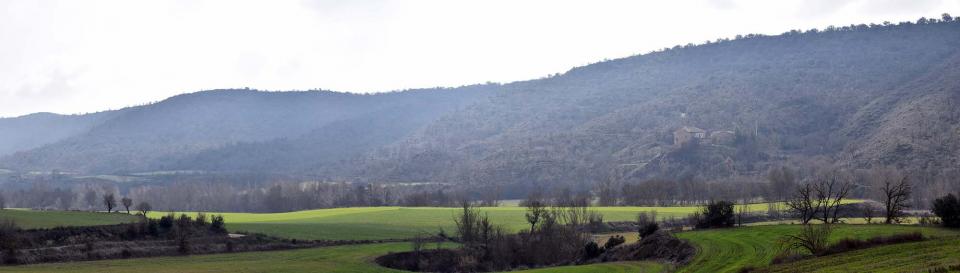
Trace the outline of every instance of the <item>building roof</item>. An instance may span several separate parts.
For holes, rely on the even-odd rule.
[[[688,133],[704,133],[706,132],[702,129],[696,127],[688,126],[684,126],[680,128],[676,131],[680,131]]]

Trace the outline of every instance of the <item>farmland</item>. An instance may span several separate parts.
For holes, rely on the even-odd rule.
[[[453,218],[459,208],[413,207],[363,207],[361,208],[347,208],[325,209],[280,213],[223,213],[229,230],[236,231],[257,232],[282,237],[301,239],[364,239],[368,240],[408,238],[421,233],[436,233],[441,228],[448,232],[453,230]],[[603,214],[604,221],[633,221],[639,211],[656,211],[659,218],[663,219],[671,217],[683,218],[700,208],[693,206],[683,207],[596,207],[590,208]],[[529,228],[524,216],[526,209],[522,207],[490,207],[481,209],[496,224],[502,225],[507,229],[513,231]],[[754,212],[765,212],[768,204],[752,204],[747,206],[748,210]],[[160,217],[165,212],[152,212],[149,217]]]

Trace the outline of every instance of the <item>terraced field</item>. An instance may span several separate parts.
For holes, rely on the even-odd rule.
[[[796,234],[800,229],[801,225],[778,225],[774,226],[762,226],[727,229],[685,232],[677,234],[678,237],[689,240],[699,248],[699,252],[692,263],[682,268],[678,272],[734,272],[746,266],[760,267],[767,266],[779,250],[778,239],[787,234]],[[859,238],[863,239],[880,235],[887,235],[906,232],[919,231],[928,236],[948,238],[955,238],[960,235],[959,231],[937,228],[909,226],[887,225],[837,225],[830,239],[834,241],[844,238]]]
[[[137,272],[178,273],[183,272],[226,273],[281,272],[295,273],[302,272],[350,273],[361,272],[404,272],[381,267],[372,262],[375,257],[391,252],[407,251],[411,245],[407,243],[390,243],[319,248],[285,251],[260,252],[191,256],[98,261],[57,264],[46,264],[10,267],[0,267],[0,272],[48,272],[85,273],[100,272],[104,273]],[[664,265],[651,262],[624,262],[616,263],[548,268],[513,272],[528,273],[563,273],[641,272],[652,273],[661,272],[665,269]]]
[[[960,237],[946,240],[938,240],[892,245],[861,250],[780,265],[762,269],[760,272],[925,272],[938,268],[953,268],[951,272],[958,272],[960,267]]]
[[[13,219],[20,228],[49,228],[59,226],[80,226],[103,225],[115,224],[136,221],[137,217],[123,213],[104,213],[86,212],[64,211],[40,211],[16,209],[5,209],[0,211],[0,219]]]
[[[454,208],[396,207],[366,207],[362,208],[346,208],[326,209],[280,213],[223,213],[229,230],[257,232],[276,236],[301,239],[385,239],[408,238],[421,233],[437,233],[441,227],[448,232],[453,231],[453,218],[459,209]],[[657,211],[659,218],[685,217],[700,208],[693,206],[685,207],[595,207],[591,208],[603,214],[605,221],[633,221],[639,211]],[[524,207],[493,207],[480,209],[488,214],[493,222],[513,231],[528,228],[524,215],[526,211]],[[768,204],[750,204],[747,209],[753,212],[765,212]],[[161,217],[165,212],[152,212],[149,217]]]

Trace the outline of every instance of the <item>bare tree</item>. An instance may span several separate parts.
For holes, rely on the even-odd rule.
[[[136,206],[136,210],[138,210],[145,218],[147,214],[147,213],[151,211],[152,210],[152,206],[149,203],[145,202],[141,202]]]
[[[107,207],[108,211],[108,213],[112,212],[112,209],[117,206],[116,200],[114,194],[110,193],[109,193],[103,196],[103,202],[106,207]]]
[[[130,208],[133,204],[133,200],[131,198],[127,197],[123,197],[121,200],[122,205],[124,206],[128,214],[130,214]]]
[[[882,182],[880,189],[881,193],[881,202],[884,206],[885,212],[885,224],[900,223],[903,216],[903,210],[909,207],[908,201],[912,191],[912,187],[907,177],[902,175],[896,176],[884,176]]]
[[[774,168],[769,171],[766,177],[769,183],[769,195],[768,197],[769,201],[782,201],[790,196],[790,194],[796,186],[796,181],[794,171],[786,167],[781,167],[779,168]]]
[[[816,180],[813,186],[814,196],[816,199],[816,204],[819,208],[820,215],[819,219],[825,223],[837,223],[843,199],[847,197],[853,187],[850,177],[843,172],[838,170],[831,170],[820,174],[815,178]]]
[[[5,209],[6,207],[6,201],[5,197],[3,193],[0,193],[0,210]]]
[[[793,195],[786,203],[789,209],[800,218],[802,224],[806,224],[815,217],[819,207],[813,198],[814,190],[814,186],[808,183],[796,188]]]
[[[874,206],[869,202],[864,202],[862,205],[862,215],[864,219],[867,224],[871,224],[873,220],[873,218],[877,216],[877,210],[875,206]]]
[[[89,209],[94,210],[96,210],[95,209],[97,205],[97,192],[92,189],[91,189],[86,192],[84,196],[84,200]]]

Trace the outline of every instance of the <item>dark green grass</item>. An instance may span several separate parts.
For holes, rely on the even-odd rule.
[[[54,264],[45,264],[10,267],[0,267],[0,272],[53,272],[76,273],[101,272],[105,273],[138,272],[176,273],[185,272],[225,273],[280,272],[298,273],[303,272],[354,273],[365,272],[403,272],[378,266],[372,261],[376,257],[391,252],[409,251],[410,243],[389,243],[332,247],[284,251],[257,252],[243,253],[153,258],[97,261]],[[616,263],[539,269],[519,272],[532,273],[549,273],[570,272],[575,273],[634,272],[663,272],[664,265],[651,262],[622,262]]]
[[[960,267],[960,238],[948,239],[890,245],[837,254],[764,268],[760,272],[927,272],[936,268]]]
[[[689,240],[698,247],[698,253],[693,262],[679,270],[681,272],[735,272],[746,266],[761,267],[769,265],[772,259],[780,251],[778,241],[783,235],[799,233],[801,225],[774,225],[687,232],[677,234],[678,237]],[[945,238],[959,236],[960,232],[940,228],[894,225],[836,225],[830,240],[835,241],[844,238],[855,238],[864,239],[881,235],[919,231],[926,235]]]

